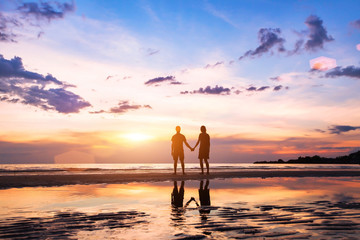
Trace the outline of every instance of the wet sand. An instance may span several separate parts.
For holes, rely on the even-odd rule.
[[[253,170],[241,170],[243,171],[229,172],[223,171],[215,172],[211,172],[210,175],[200,175],[202,174],[192,172],[185,175],[179,174],[175,175],[170,173],[151,172],[147,173],[116,173],[112,174],[80,173],[59,174],[23,175],[19,174],[0,176],[0,189],[26,187],[49,186],[47,187],[55,186],[81,184],[85,185],[90,184],[98,184],[105,183],[110,184],[117,183],[140,182],[151,182],[166,181],[189,180],[214,179],[239,178],[257,178],[286,177],[356,177],[360,176],[360,170],[274,170],[263,170],[259,171]]]
[[[360,195],[357,190],[360,185],[359,177],[327,178],[310,177],[300,178],[241,178],[234,182],[230,179],[209,181],[211,205],[197,207],[194,202],[186,207],[176,207],[171,204],[170,197],[175,187],[171,182],[138,183],[124,184],[76,185],[56,187],[11,189],[0,191],[7,203],[0,201],[0,232],[0,239],[171,239],[181,240],[198,239],[293,239],[358,239],[360,222]],[[184,202],[194,196],[199,202],[198,187],[201,188],[201,180],[190,181],[184,184]]]

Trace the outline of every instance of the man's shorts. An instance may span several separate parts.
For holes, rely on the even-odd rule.
[[[175,162],[178,158],[179,159],[182,161],[184,160],[184,152],[182,151],[178,152],[174,152],[173,154],[173,158]]]

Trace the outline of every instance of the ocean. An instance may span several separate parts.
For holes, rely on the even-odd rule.
[[[144,173],[148,172],[169,173],[173,172],[173,164],[157,163],[121,163],[117,164],[0,164],[0,176],[9,175],[26,175],[49,174],[82,174],[123,173]],[[264,164],[242,163],[210,163],[210,171],[234,171],[245,170],[264,171],[275,170],[279,171],[284,170],[302,170],[306,169],[311,170],[360,170],[360,165],[352,164],[343,164],[345,165],[337,164]],[[197,163],[185,164],[186,172],[195,172],[200,171],[200,165]],[[178,164],[178,170],[182,167]]]

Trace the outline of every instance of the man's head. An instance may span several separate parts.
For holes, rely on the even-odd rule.
[[[181,129],[181,127],[180,126],[176,126],[176,132],[179,133],[180,133]]]

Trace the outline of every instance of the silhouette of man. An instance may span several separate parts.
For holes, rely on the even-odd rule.
[[[183,174],[185,174],[184,165],[184,155],[183,142],[189,149],[193,150],[187,142],[185,136],[180,133],[181,129],[181,127],[180,126],[176,126],[176,132],[178,132],[174,135],[172,137],[171,142],[172,140],[171,150],[171,154],[173,158],[174,162],[174,174],[176,174],[177,168],[177,163],[178,159],[180,160]]]

